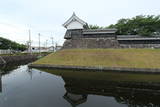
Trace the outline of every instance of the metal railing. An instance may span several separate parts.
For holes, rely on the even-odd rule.
[[[11,50],[0,50],[0,54],[10,54],[11,52]]]

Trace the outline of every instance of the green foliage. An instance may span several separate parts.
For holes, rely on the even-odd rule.
[[[86,24],[82,27],[85,29],[89,29],[89,25],[87,24]]]
[[[135,17],[128,19],[130,18],[125,19],[125,18],[120,19],[116,24],[112,24],[107,27],[102,27],[95,25],[89,25],[88,28],[90,29],[94,29],[111,28],[116,28],[117,30],[116,34],[117,33],[119,35],[137,35],[146,36],[159,35],[160,33],[160,16],[158,15],[159,16],[150,15],[144,16],[146,15],[140,15]]]
[[[105,27],[101,27],[97,25],[89,25],[88,28],[91,29],[101,29]]]
[[[142,29],[144,30],[140,30],[138,34],[142,36],[151,36],[153,33],[148,29]]]
[[[160,16],[156,16],[150,15],[147,16],[141,15],[134,17],[130,19],[120,19],[114,26],[113,24],[108,27],[109,28],[117,28],[118,32],[117,30],[117,34],[122,35],[135,35],[148,36],[155,35],[160,33]]]
[[[27,46],[26,48],[26,45],[20,44],[10,40],[0,37],[0,49],[10,49],[20,51],[18,50],[22,51],[26,50]]]

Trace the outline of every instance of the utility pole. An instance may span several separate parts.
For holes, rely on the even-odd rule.
[[[48,40],[46,40],[46,47],[47,49]]]
[[[53,37],[51,37],[52,43],[53,53],[54,51],[54,46]]]
[[[41,56],[41,47],[40,44],[41,46],[40,41],[40,36],[41,36],[39,32],[38,36],[39,34],[39,53]]]
[[[55,47],[55,51],[57,51],[57,49],[58,43],[56,41]]]
[[[29,29],[29,53],[32,54],[32,50],[31,43],[31,31]]]

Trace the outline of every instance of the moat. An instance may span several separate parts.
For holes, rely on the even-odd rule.
[[[59,71],[40,69],[42,70],[34,69],[29,69],[26,63],[24,64],[20,64],[4,66],[0,68],[1,73],[2,73],[1,77],[0,86],[0,107],[76,107],[74,106],[81,107],[112,107],[145,106],[151,107],[156,106],[160,106],[160,101],[159,103],[160,95],[160,80],[156,79],[159,78],[152,75],[153,81],[145,81],[141,82],[140,80],[134,81],[128,81],[124,78],[125,81],[121,82],[117,81],[118,79],[114,77],[116,79],[110,79],[112,74],[106,74],[108,73],[102,74],[96,74],[96,72],[89,74],[91,72],[84,74],[83,71],[76,73],[73,71],[69,71],[69,73],[63,73],[66,71]],[[118,77],[123,77],[122,74]]]

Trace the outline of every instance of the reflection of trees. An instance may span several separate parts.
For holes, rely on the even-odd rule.
[[[0,92],[2,92],[2,79],[0,75]]]
[[[27,61],[23,61],[14,63],[10,63],[6,65],[1,65],[0,70],[0,72],[2,75],[7,74],[18,68],[19,68],[19,66],[27,64],[32,61],[30,60],[25,60]]]
[[[160,100],[160,93],[152,90],[153,91],[146,90],[148,91],[144,90],[138,90],[134,89],[132,90],[131,90],[127,92],[124,93],[126,94],[121,93],[117,93],[117,94],[118,95],[114,96],[117,102],[121,103],[126,104],[129,106],[140,107],[138,106],[143,107],[145,106],[150,107],[154,107],[152,106],[157,107],[159,107],[160,105],[159,98]]]
[[[121,82],[117,82],[101,80],[93,80],[81,79],[77,77],[64,77],[64,76],[62,77],[65,82],[65,88],[67,92],[67,93],[63,96],[67,96],[68,99],[66,100],[72,104],[74,99],[73,99],[71,98],[76,98],[79,97],[79,99],[81,98],[85,98],[82,100],[87,100],[87,96],[89,94],[99,95],[106,96],[110,96],[115,98],[115,99],[118,103],[122,103],[132,107],[133,105],[133,107],[156,106],[160,106],[160,101],[159,103],[160,95],[160,91],[157,89],[160,89],[160,84],[156,83],[155,84],[145,83],[137,83]],[[66,94],[68,94],[69,93],[71,93],[74,97],[70,98],[72,96],[68,97]],[[86,97],[82,97],[82,95],[85,95]],[[80,94],[81,96],[81,97],[79,96]],[[71,99],[72,99],[72,101],[70,101]],[[80,102],[82,99],[81,100],[78,101]],[[82,102],[83,103],[86,101]],[[74,96],[78,96],[76,97]],[[69,101],[67,100],[69,99]]]
[[[12,63],[5,65],[1,65],[0,70],[0,92],[2,92],[2,79],[1,79],[3,75],[8,74],[15,70],[19,68],[19,66],[28,64],[28,63],[32,61],[30,60],[26,60],[26,61],[14,63]],[[31,75],[32,77],[32,74],[31,69],[28,68],[27,70]]]
[[[7,74],[14,70],[15,69],[19,68],[18,67],[18,65],[14,64],[10,64],[8,65],[4,65],[4,66],[0,68],[0,71],[2,75]]]

